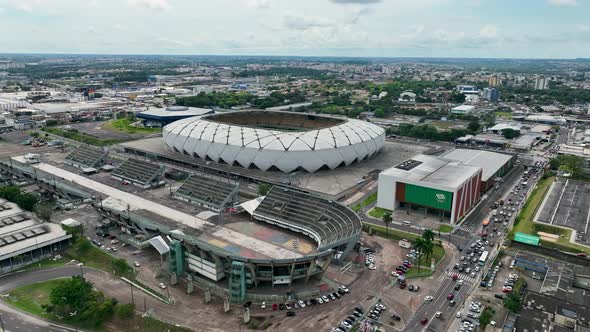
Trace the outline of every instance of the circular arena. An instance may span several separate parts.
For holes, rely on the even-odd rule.
[[[378,126],[364,121],[353,119],[346,119],[303,113],[268,111],[237,111],[190,118],[177,121],[164,127],[163,136],[166,145],[177,152],[220,163],[264,170],[278,170],[287,173],[297,170],[304,170],[308,172],[314,172],[320,169],[333,169],[371,158],[381,150],[385,141],[385,130]]]

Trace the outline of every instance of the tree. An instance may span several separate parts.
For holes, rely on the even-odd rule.
[[[503,129],[502,132],[503,137],[507,138],[508,139],[512,139],[520,136],[520,132],[519,130],[515,130],[510,128],[505,128],[507,129]]]
[[[50,303],[60,312],[66,314],[74,312],[81,313],[89,307],[95,300],[94,296],[92,283],[80,276],[73,276],[72,278],[61,281],[51,290],[49,297]]]
[[[495,313],[494,309],[488,306],[483,311],[480,316],[479,321],[482,330],[485,330],[485,328],[491,321]]]
[[[423,231],[422,237],[423,239],[428,242],[432,242],[434,240],[435,236],[434,231],[430,229],[427,229]]]
[[[423,251],[426,245],[426,243],[424,239],[421,237],[419,237],[414,240],[413,247],[417,252],[418,254],[418,271],[420,271],[421,260]]]
[[[581,176],[583,173],[583,169],[586,164],[584,158],[572,155],[561,155],[557,157],[552,159],[549,162],[551,169],[556,170],[560,170],[564,172],[569,173],[575,177]]]
[[[473,119],[475,120],[470,121],[467,127],[468,130],[474,133],[480,132],[479,131],[480,127],[481,127],[478,120],[477,119]]]
[[[374,113],[374,116],[378,118],[384,118],[385,116],[386,115],[384,110],[380,108],[381,109],[377,109]]]
[[[117,316],[121,319],[129,319],[133,316],[135,308],[134,304],[128,303],[130,304],[118,304],[115,308],[115,312]]]
[[[44,203],[42,204],[37,204],[35,209],[38,217],[43,220],[49,222],[54,209],[53,205],[48,203]]]
[[[422,253],[425,257],[428,264],[428,262],[432,256],[434,249],[434,243],[425,239],[424,240],[424,245],[423,243]]]
[[[393,220],[392,216],[390,212],[387,212],[382,216],[382,220],[386,228],[386,233],[388,236],[388,227],[389,225]]]
[[[513,293],[509,293],[503,302],[505,308],[514,313],[518,313],[520,309],[521,305],[521,298]]]
[[[257,192],[259,196],[264,196],[268,194],[272,187],[272,185],[267,183],[259,183],[257,187]]]

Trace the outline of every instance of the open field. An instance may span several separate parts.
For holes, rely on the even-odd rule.
[[[127,118],[123,118],[116,120],[110,120],[103,124],[101,128],[105,130],[117,133],[136,134],[144,134],[159,133],[162,131],[161,128],[156,128],[140,127],[132,126],[132,121]]]
[[[48,133],[59,136],[76,141],[92,145],[99,146],[104,146],[116,144],[120,143],[124,140],[114,139],[102,139],[80,132],[76,130],[68,130],[52,127],[45,127],[41,129]]]

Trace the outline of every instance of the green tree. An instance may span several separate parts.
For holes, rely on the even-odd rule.
[[[480,127],[481,127],[478,120],[477,119],[473,119],[475,120],[470,121],[467,127],[468,130],[474,133],[480,132],[479,131]]]
[[[514,313],[518,313],[520,309],[521,305],[521,298],[513,293],[511,293],[504,299],[503,303],[505,308],[510,311]]]
[[[421,236],[424,240],[428,242],[433,242],[434,238],[435,238],[435,234],[434,234],[433,230],[429,229],[425,229]]]
[[[392,216],[390,212],[386,212],[382,217],[382,220],[386,228],[386,233],[388,236],[388,230],[389,224],[391,224],[393,220]]]
[[[259,196],[264,196],[268,194],[272,187],[272,185],[267,183],[259,183],[257,187],[257,192]]]
[[[385,118],[386,115],[384,110],[380,108],[381,109],[377,109],[374,113],[374,116],[378,118]]]
[[[485,328],[491,321],[495,313],[494,309],[488,306],[483,311],[480,316],[479,321],[482,330],[485,330]]]
[[[115,309],[115,313],[119,319],[128,319],[132,318],[134,313],[135,307],[133,304],[129,303],[130,304],[120,304],[116,305]]]
[[[81,313],[89,307],[95,299],[92,283],[80,276],[73,276],[72,278],[58,282],[58,285],[51,290],[49,297],[50,302],[58,312],[67,314],[74,312]]]
[[[45,203],[41,204],[37,204],[35,208],[38,217],[43,220],[49,222],[51,218],[52,212],[53,214],[54,209],[53,205],[49,203]]]
[[[586,163],[584,158],[572,155],[561,155],[557,157],[550,160],[549,164],[552,170],[560,170],[564,172],[570,173],[572,176],[577,177],[583,175],[583,169]]]
[[[520,132],[519,130],[515,130],[510,128],[505,128],[507,129],[503,129],[502,132],[503,137],[507,138],[508,139],[512,139],[520,136]]]
[[[419,237],[415,239],[413,243],[413,248],[417,251],[418,255],[418,271],[420,271],[421,267],[421,262],[422,254],[426,245],[426,241],[421,237]]]

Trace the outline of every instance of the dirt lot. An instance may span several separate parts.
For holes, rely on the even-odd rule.
[[[96,137],[100,139],[107,139],[105,138],[114,139],[125,140],[141,138],[151,135],[152,134],[145,134],[139,133],[131,134],[120,132],[116,132],[103,129],[102,126],[108,121],[99,121],[97,122],[89,122],[73,123],[66,126],[60,126],[61,129],[68,128],[72,128],[77,130],[80,132]]]

